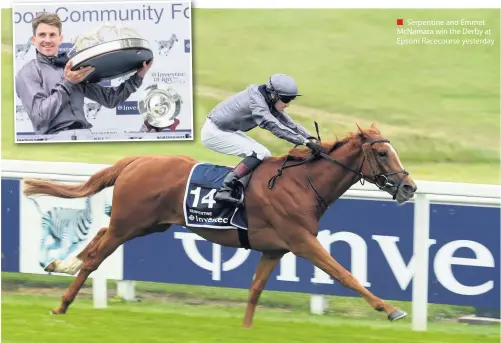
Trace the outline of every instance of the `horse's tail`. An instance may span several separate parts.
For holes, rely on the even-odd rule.
[[[32,179],[28,179],[24,180],[24,187],[23,191],[24,195],[28,196],[36,194],[41,194],[54,196],[64,198],[77,198],[84,197],[95,194],[108,187],[112,187],[120,173],[131,163],[141,157],[139,156],[135,156],[133,157],[128,157],[120,160],[113,165],[98,172],[91,176],[87,182],[76,185],[68,185],[52,181],[48,181]]]

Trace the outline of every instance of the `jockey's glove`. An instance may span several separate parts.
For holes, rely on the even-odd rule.
[[[319,153],[323,152],[323,150],[320,144],[318,144],[316,139],[315,138],[311,138],[305,141],[305,145],[312,150],[315,155],[319,154]]]

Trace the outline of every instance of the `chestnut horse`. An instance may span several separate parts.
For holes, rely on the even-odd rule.
[[[406,313],[377,297],[359,283],[357,279],[337,262],[316,238],[318,231],[318,223],[325,210],[354,184],[366,180],[388,193],[399,203],[404,203],[413,197],[417,187],[401,163],[396,151],[373,124],[369,129],[359,129],[340,141],[321,142],[324,152],[314,155],[309,148],[295,147],[285,156],[267,158],[253,173],[245,193],[244,205],[247,211],[248,221],[247,239],[251,249],[262,252],[250,289],[243,326],[251,327],[256,305],[270,275],[283,255],[289,252],[306,259],[345,286],[355,291],[376,310],[385,312],[389,320],[393,321],[405,317]],[[73,274],[79,272],[63,296],[59,307],[51,311],[55,314],[65,314],[88,276],[111,254],[122,244],[129,240],[155,232],[164,232],[173,224],[186,226],[183,210],[184,196],[191,168],[198,162],[194,159],[184,156],[136,156],[121,159],[113,165],[92,175],[87,182],[77,185],[68,185],[50,181],[34,180],[24,180],[24,195],[44,194],[64,198],[78,198],[92,195],[114,185],[110,223],[108,228],[102,228],[92,240],[78,255],[67,262],[58,260],[52,262],[45,270]],[[240,237],[236,229],[219,230],[197,227],[186,228],[211,242],[224,246],[242,248]]]

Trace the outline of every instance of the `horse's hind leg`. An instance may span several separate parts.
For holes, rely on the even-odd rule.
[[[378,311],[386,311],[389,320],[394,321],[403,318],[408,314],[401,310],[400,310],[393,306],[386,303],[381,299],[377,297],[364,287],[360,283],[354,276],[337,262],[320,243],[314,236],[309,236],[291,251],[296,255],[306,258],[316,266],[340,282],[344,286],[353,290],[366,300],[372,307]]]
[[[276,253],[263,253],[259,261],[257,266],[255,275],[250,290],[244,319],[243,326],[248,328],[252,326],[252,323],[256,307],[260,296],[272,272],[281,258],[285,254],[282,252],[278,252]]]
[[[62,300],[60,307],[56,310],[51,311],[55,314],[65,314],[69,306],[73,301],[84,283],[90,274],[98,268],[100,264],[122,244],[129,240],[156,232],[163,232],[170,228],[171,224],[159,224],[140,231],[129,230],[125,235],[116,232],[120,232],[110,226],[108,229],[104,228],[100,230],[101,236],[96,235],[92,242],[79,254],[84,259],[83,266],[73,282],[64,294]]]
[[[53,272],[64,273],[72,275],[76,274],[80,269],[88,255],[89,252],[92,248],[103,236],[108,229],[109,228],[105,227],[99,230],[95,236],[91,241],[79,254],[68,261],[67,262],[59,260],[54,261],[45,268],[44,270],[48,272]],[[167,230],[171,225],[169,224],[158,224],[147,229],[141,232],[136,233],[136,235],[128,239],[129,240],[156,232],[162,232]]]
[[[69,261],[59,260],[52,261],[44,270],[48,272],[67,273],[65,274],[73,275],[77,273],[80,269],[83,264],[86,257],[89,251],[102,237],[108,228],[104,227],[99,230],[95,236],[79,254],[74,257],[72,257]]]
[[[70,305],[74,300],[79,291],[90,274],[98,268],[100,264],[122,244],[128,240],[128,238],[117,236],[113,230],[107,230],[100,240],[89,249],[88,254],[81,269],[79,274],[75,278],[71,285],[63,295],[61,304],[58,309],[53,310],[53,314],[64,314]]]

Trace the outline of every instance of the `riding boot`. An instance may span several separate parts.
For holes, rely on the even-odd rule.
[[[237,182],[242,178],[246,176],[258,166],[262,161],[253,155],[246,157],[231,171],[227,174],[221,186],[213,198],[218,201],[225,201],[233,203],[240,204],[240,200],[234,196],[234,192],[236,187]]]

